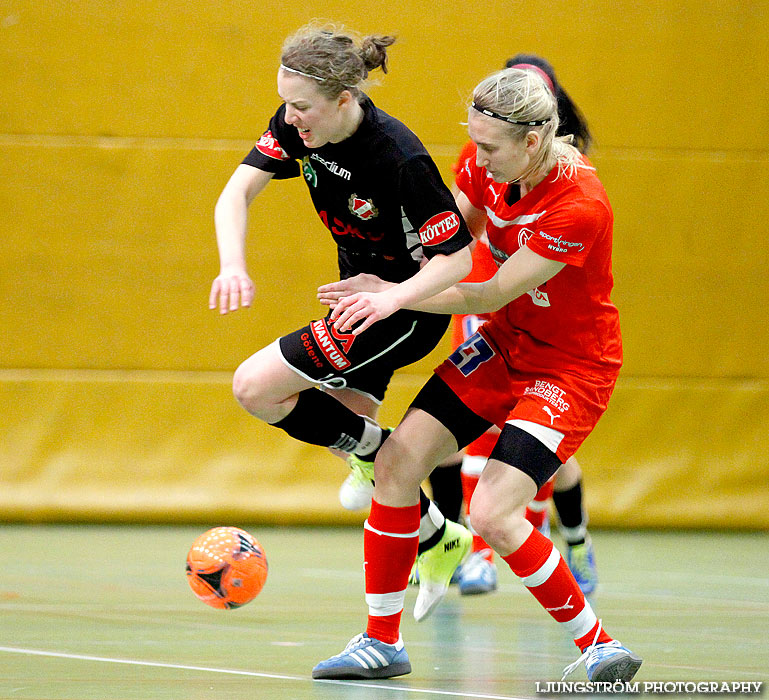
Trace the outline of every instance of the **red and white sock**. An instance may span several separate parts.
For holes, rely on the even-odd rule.
[[[585,598],[562,556],[549,539],[534,529],[522,546],[510,555],[503,557],[513,571],[550,615],[566,629],[581,650],[590,645],[595,637],[599,624],[594,612]],[[597,639],[598,643],[608,642],[613,640],[602,628]]]
[[[390,644],[396,643],[400,637],[399,629],[411,567],[416,558],[420,523],[420,504],[401,508],[385,506],[372,499],[370,514],[364,525],[365,598],[369,608],[367,634],[371,637]]]
[[[527,507],[525,516],[528,521],[537,529],[541,528],[547,516],[547,511],[553,491],[554,478],[550,478],[539,490]]]

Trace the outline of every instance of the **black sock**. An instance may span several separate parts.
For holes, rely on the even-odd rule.
[[[363,417],[357,414],[333,397],[317,389],[313,388],[299,392],[296,406],[287,416],[272,425],[283,430],[295,439],[311,444],[336,448],[346,452],[353,451],[363,436],[365,424]]]
[[[440,466],[433,470],[429,477],[429,481],[432,489],[432,499],[446,518],[455,522],[460,520],[463,498],[461,475],[461,461],[447,466]]]
[[[420,518],[425,516],[429,510],[430,500],[420,486]]]
[[[576,528],[583,524],[582,491],[581,481],[578,481],[573,487],[565,491],[554,491],[552,497],[561,525],[568,528]],[[570,545],[582,544],[585,541],[583,537],[580,541],[569,542]]]

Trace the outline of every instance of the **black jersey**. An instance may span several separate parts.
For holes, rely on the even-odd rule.
[[[471,236],[448,189],[442,180],[435,164],[420,141],[405,125],[376,107],[366,96],[361,104],[365,115],[354,135],[338,143],[329,143],[319,148],[307,148],[294,127],[285,123],[285,104],[280,107],[270,121],[269,127],[242,163],[273,173],[276,179],[295,177],[303,173],[316,210],[337,244],[340,280],[363,272],[374,274],[387,281],[400,283],[416,274],[424,257],[455,252],[471,243]]]

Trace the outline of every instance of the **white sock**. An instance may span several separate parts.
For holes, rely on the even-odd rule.
[[[370,454],[379,447],[382,441],[383,431],[376,421],[367,416],[363,415],[365,423],[363,434],[357,446],[353,451],[357,455],[362,457]]]
[[[435,504],[431,500],[427,513],[420,519],[419,540],[420,543],[425,542],[438,532],[445,522],[445,518]]]

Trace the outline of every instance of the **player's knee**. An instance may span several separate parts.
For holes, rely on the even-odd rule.
[[[473,530],[495,549],[504,538],[505,527],[497,508],[491,507],[482,501],[479,502],[474,495],[471,507]]]
[[[232,385],[233,394],[238,402],[242,404],[242,405],[248,402],[250,394],[250,384],[248,371],[244,368],[244,364],[241,364],[236,370],[233,376]]]
[[[415,463],[410,457],[405,445],[401,444],[397,438],[390,436],[382,445],[378,451],[375,463],[375,479],[378,486],[384,489],[390,490],[411,489],[414,485],[418,486],[421,482],[419,470],[415,468]]]
[[[237,368],[233,376],[232,389],[236,400],[248,411],[257,415],[269,405],[265,382],[261,381],[258,369],[254,367],[252,362],[246,361]]]
[[[481,483],[474,493],[470,507],[473,529],[497,551],[511,551],[512,538],[520,525],[525,523],[525,508],[501,499],[489,490],[483,489]]]
[[[377,453],[375,461],[375,481],[383,487],[389,487],[391,483],[398,483],[398,478],[397,473],[399,468],[398,455],[399,451],[395,447],[393,439],[390,437],[382,444]]]

